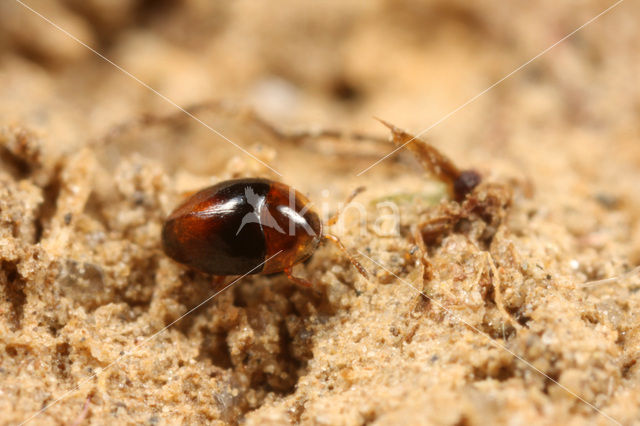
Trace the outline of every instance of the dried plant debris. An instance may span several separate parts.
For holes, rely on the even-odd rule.
[[[431,173],[434,177],[446,184],[450,194],[456,201],[461,201],[481,182],[481,177],[475,170],[465,170],[461,171],[452,161],[429,144],[383,120],[377,119],[392,131],[392,140],[399,149],[406,148],[411,151],[420,162],[427,172]]]

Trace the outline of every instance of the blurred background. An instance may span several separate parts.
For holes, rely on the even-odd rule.
[[[533,182],[542,193],[575,190],[575,185],[588,185],[590,193],[605,188],[623,194],[636,191],[640,153],[637,142],[640,131],[640,48],[637,25],[640,9],[636,2],[624,1],[454,114],[441,119],[615,3],[602,0],[563,3],[547,0],[534,3],[523,1],[396,0],[299,2],[286,0],[277,2],[185,0],[176,1],[124,0],[30,0],[24,3],[44,17],[11,0],[0,3],[0,118],[4,124],[17,123],[42,132],[54,150],[69,150],[105,136],[113,126],[150,114],[181,114],[177,108],[53,26],[57,25],[180,106],[213,101],[226,106],[197,116],[251,152],[274,148],[263,157],[283,173],[282,180],[297,181],[301,172],[310,183],[298,185],[311,192],[321,190],[319,182],[343,181],[346,175],[354,185],[390,175],[400,178],[406,171],[386,162],[356,179],[355,175],[393,148],[343,143],[342,148],[314,142],[313,155],[305,158],[305,151],[292,154],[265,135],[242,132],[247,123],[230,112],[252,110],[281,130],[334,129],[386,137],[387,131],[371,117],[377,116],[416,133],[439,123],[424,136],[463,165],[473,165],[487,173],[518,175]],[[209,177],[234,155],[247,162],[249,157],[185,115],[181,129],[160,137],[156,131],[123,132],[115,145],[161,159],[170,171],[185,170]]]

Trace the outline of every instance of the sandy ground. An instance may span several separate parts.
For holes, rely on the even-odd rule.
[[[117,64],[121,71],[15,0],[0,3],[0,424],[198,424],[202,423],[289,424],[623,424],[640,424],[640,294],[639,274],[624,275],[640,264],[640,54],[638,3],[626,0],[479,97],[474,97],[615,3],[606,1],[569,2],[427,1],[307,2],[89,0],[31,0],[24,3]],[[309,196],[325,218],[360,184],[368,188],[335,231],[372,276],[364,280],[334,246],[326,245],[295,271],[315,283],[310,290],[292,284],[282,275],[246,277],[202,306],[198,305],[220,290],[211,277],[185,269],[163,255],[159,238],[163,219],[187,193],[226,178],[258,175],[286,182]],[[481,172],[482,184],[460,204],[406,149],[357,176],[393,148],[387,129],[371,117],[378,116],[415,134],[436,124],[423,137],[463,168]],[[189,116],[174,106],[208,105]],[[587,282],[623,275],[618,281],[584,287]],[[389,219],[389,201],[398,210],[399,222]],[[295,136],[340,131],[344,136]]]

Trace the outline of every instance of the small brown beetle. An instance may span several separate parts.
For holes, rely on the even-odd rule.
[[[242,178],[222,182],[197,192],[177,207],[165,221],[162,232],[162,240],[165,253],[177,262],[206,273],[218,276],[284,272],[294,282],[303,286],[312,286],[309,281],[292,275],[292,267],[310,257],[323,239],[331,240],[346,254],[350,261],[363,276],[368,277],[366,271],[348,252],[335,235],[323,234],[322,224],[316,212],[310,209],[310,201],[297,191],[285,184],[261,178]],[[339,213],[330,220],[329,225],[336,222]],[[358,189],[352,195],[349,201],[363,189]]]

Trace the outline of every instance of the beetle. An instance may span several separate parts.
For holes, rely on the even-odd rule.
[[[189,267],[214,276],[284,273],[295,283],[307,287],[313,284],[292,274],[293,266],[308,259],[324,239],[332,241],[343,251],[354,266],[364,277],[368,278],[366,271],[348,252],[336,236],[323,233],[323,224],[306,197],[286,184],[262,178],[242,178],[223,181],[201,190],[189,197],[168,216],[162,228],[162,242],[165,253],[174,260]],[[328,225],[336,223],[340,211],[328,221]],[[365,188],[358,188],[349,198],[349,202]]]

